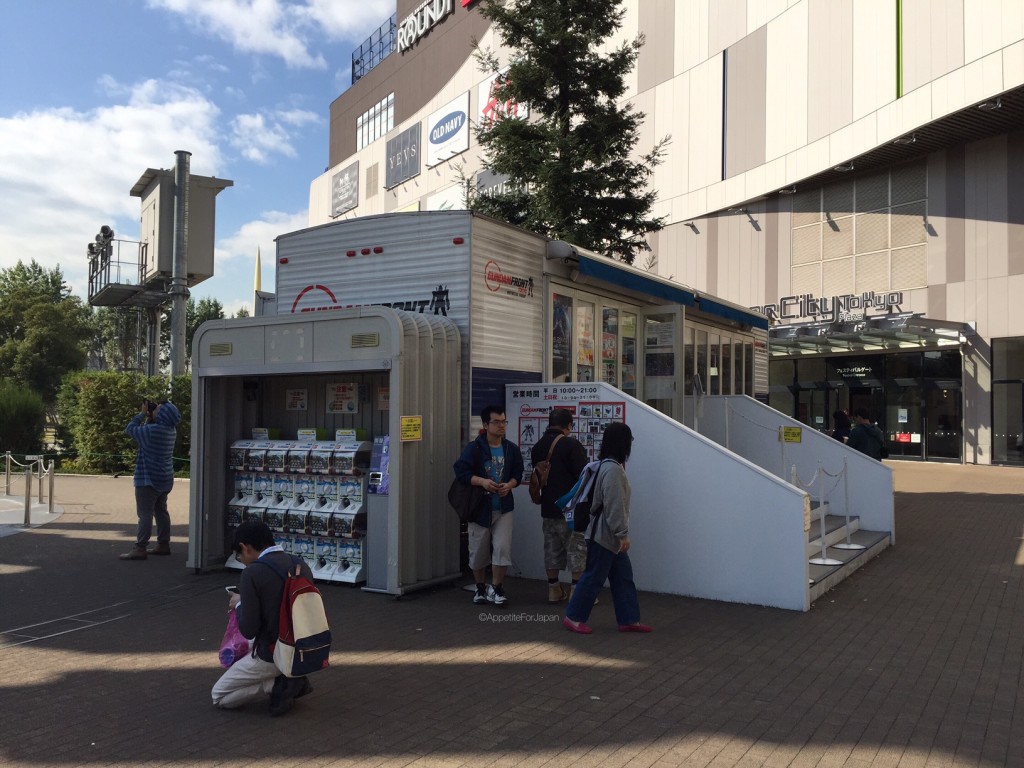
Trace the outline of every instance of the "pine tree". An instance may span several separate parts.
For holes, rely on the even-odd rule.
[[[506,190],[499,194],[477,194],[469,188],[470,208],[553,238],[563,239],[609,256],[617,255],[631,264],[638,251],[650,251],[644,235],[661,229],[665,219],[650,216],[656,193],[647,186],[669,140],[667,136],[640,158],[632,158],[644,114],[619,101],[625,91],[624,76],[634,68],[643,36],[607,52],[600,47],[621,25],[624,13],[619,0],[484,0],[479,9],[490,20],[503,44],[512,51],[506,70],[493,52],[477,48],[476,57],[484,70],[499,74],[491,97],[499,104],[528,105],[528,120],[504,113],[478,126],[476,134],[491,171],[510,177]]]

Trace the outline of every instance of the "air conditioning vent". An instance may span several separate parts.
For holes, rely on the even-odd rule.
[[[380,346],[380,340],[379,333],[366,333],[354,334],[351,338],[351,348],[371,348]]]
[[[230,342],[221,342],[219,343],[211,343],[208,349],[208,354],[211,356],[230,356],[233,352],[233,344]]]

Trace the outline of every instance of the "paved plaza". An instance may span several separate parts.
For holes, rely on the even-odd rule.
[[[826,767],[1024,766],[1024,470],[1006,468],[895,463],[897,543],[802,613],[642,592],[642,619],[656,628],[652,635],[619,634],[607,598],[594,610],[592,637],[564,631],[542,582],[512,579],[507,609],[471,605],[469,593],[449,587],[394,598],[336,584],[323,589],[336,640],[331,669],[312,678],[316,689],[283,718],[270,719],[262,706],[225,712],[212,708],[208,691],[220,672],[216,657],[227,614],[224,586],[238,581],[234,570],[196,574],[185,567],[188,483],[179,481],[171,496],[174,556],[127,563],[116,558],[131,545],[135,516],[131,478],[57,476],[55,496],[61,514],[42,525],[0,537],[0,764],[14,766],[423,766],[545,766],[550,768],[680,766],[819,766]],[[517,525],[540,525],[535,507],[517,511]]]

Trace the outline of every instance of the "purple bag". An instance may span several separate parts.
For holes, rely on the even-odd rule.
[[[222,640],[219,653],[219,660],[222,667],[229,668],[238,660],[249,653],[250,646],[249,642],[241,633],[238,627],[236,611],[232,609],[228,611],[229,615],[227,627]]]

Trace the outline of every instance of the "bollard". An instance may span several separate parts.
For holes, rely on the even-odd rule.
[[[5,495],[10,495],[10,486],[11,482],[10,478],[11,460],[11,452],[6,450],[5,461]]]
[[[810,564],[826,566],[838,566],[843,565],[843,561],[833,558],[827,557],[826,531],[824,481],[824,474],[819,461],[819,467],[816,473],[816,478],[820,473],[819,488],[819,533],[821,544],[821,553],[819,557],[808,559]]]
[[[846,530],[845,542],[841,542],[834,545],[834,548],[846,550],[862,550],[866,548],[865,545],[858,544],[851,541],[850,525],[850,513],[848,483],[848,471],[845,458],[844,460],[843,474],[844,490],[844,502],[846,506],[845,512]]]
[[[25,492],[24,501],[25,505],[24,512],[24,527],[27,528],[31,526],[31,506],[32,500],[31,496],[32,474],[31,466],[26,466],[25,471]]]
[[[49,487],[48,510],[52,516],[54,509],[54,476],[55,478],[54,460],[51,459],[48,472],[49,476]]]
[[[41,456],[37,461],[38,471],[38,502],[42,505],[44,492],[43,485],[44,460]]]

